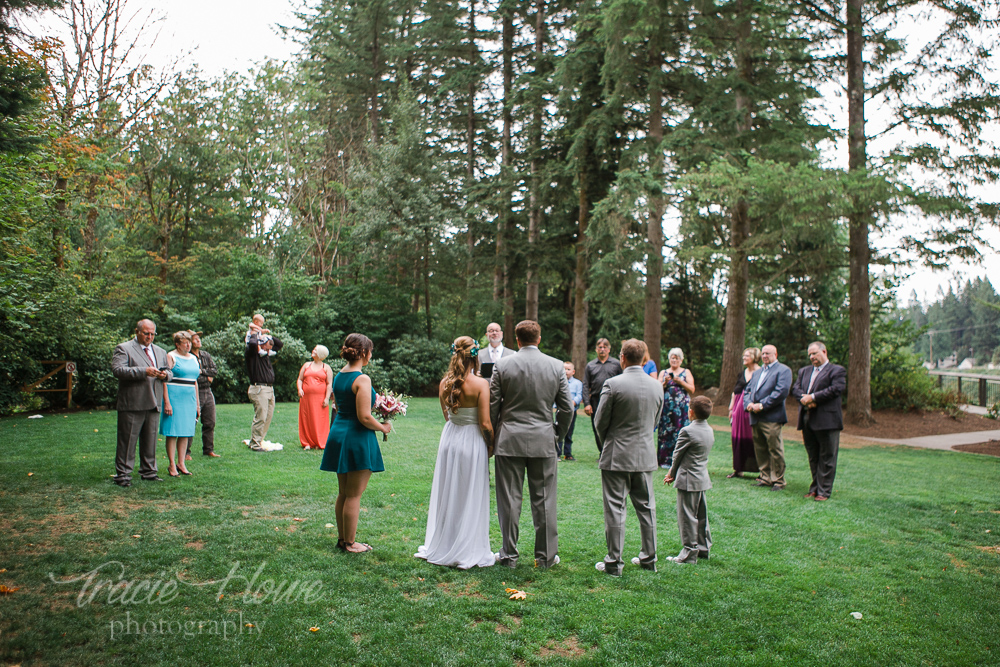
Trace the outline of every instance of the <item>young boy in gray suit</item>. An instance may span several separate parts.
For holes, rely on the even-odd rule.
[[[692,399],[689,410],[690,424],[681,430],[674,450],[672,467],[664,478],[664,484],[670,484],[676,481],[678,525],[683,546],[679,554],[666,560],[682,564],[695,564],[699,558],[708,559],[712,542],[707,518],[706,491],[712,488],[707,469],[707,460],[714,441],[714,433],[706,420],[711,414],[713,405],[711,400],[703,395]]]

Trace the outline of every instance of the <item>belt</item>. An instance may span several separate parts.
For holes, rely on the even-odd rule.
[[[274,385],[267,383],[251,383],[250,387],[251,386],[271,387]]]

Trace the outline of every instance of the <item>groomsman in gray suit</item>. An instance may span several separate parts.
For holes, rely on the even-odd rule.
[[[809,345],[807,351],[811,364],[799,370],[796,383],[791,391],[791,395],[798,399],[801,405],[798,416],[798,429],[802,431],[804,443],[808,455],[812,479],[812,483],[805,497],[824,502],[830,497],[836,473],[840,432],[843,428],[841,396],[846,388],[846,370],[841,366],[829,362],[826,346],[823,342],[817,341]]]
[[[502,357],[494,368],[490,388],[490,414],[495,436],[497,510],[502,537],[502,547],[496,558],[501,565],[516,567],[519,554],[517,548],[525,472],[527,477],[535,536],[534,556],[536,567],[547,568],[558,563],[557,520],[557,461],[555,443],[569,429],[573,406],[562,361],[539,352],[540,328],[537,322],[525,319],[514,328],[519,350],[515,355]],[[552,404],[557,408],[556,424],[552,420]]]
[[[645,569],[656,571],[656,531],[655,498],[652,483],[652,473],[657,468],[655,427],[663,407],[663,390],[659,382],[642,371],[642,363],[645,351],[642,341],[631,339],[623,341],[619,358],[623,373],[604,382],[593,424],[601,452],[599,466],[601,470],[607,555],[603,561],[596,563],[596,569],[616,577],[621,575],[626,515],[626,497],[630,497],[640,525],[641,551],[632,561]]]
[[[119,382],[117,401],[117,447],[115,461],[116,474],[114,480],[118,486],[131,487],[131,476],[134,466],[137,443],[140,457],[139,475],[146,481],[163,481],[157,476],[156,455],[156,440],[163,393],[163,382],[172,379],[172,373],[166,369],[167,363],[166,351],[153,343],[156,333],[156,326],[151,320],[143,319],[138,322],[135,329],[136,337],[115,347],[112,359],[112,372]]]
[[[707,460],[714,441],[714,433],[706,420],[711,414],[713,405],[711,400],[704,396],[698,396],[691,400],[689,411],[691,423],[681,430],[674,450],[672,467],[664,478],[666,484],[674,483],[677,491],[677,510],[679,531],[683,547],[678,555],[667,557],[668,561],[683,564],[694,564],[699,558],[708,559],[712,543],[707,515],[705,492],[713,487],[707,469]]]

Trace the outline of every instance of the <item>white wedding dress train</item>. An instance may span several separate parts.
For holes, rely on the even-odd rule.
[[[488,452],[478,421],[478,409],[474,407],[457,409],[443,428],[433,477],[425,539],[414,556],[434,564],[464,569],[493,566],[495,558],[489,542],[490,509]]]

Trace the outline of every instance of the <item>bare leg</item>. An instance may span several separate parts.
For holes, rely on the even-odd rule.
[[[365,551],[368,549],[354,544],[356,536],[358,520],[360,509],[360,498],[363,493],[372,474],[370,470],[363,470],[337,475],[340,488],[337,501],[338,532],[343,540],[347,543],[347,551],[356,553]]]
[[[177,476],[178,474],[176,462],[177,438],[168,436],[165,438],[167,457],[168,455],[168,473],[172,476]]]
[[[177,438],[177,461],[176,465],[179,471],[185,474],[189,474],[184,463],[187,459],[185,458],[191,438],[185,437]]]

